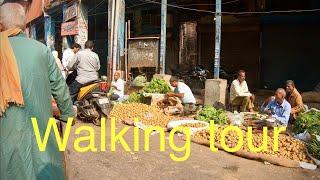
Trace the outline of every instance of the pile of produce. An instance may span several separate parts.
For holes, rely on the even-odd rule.
[[[320,141],[316,140],[318,139],[314,139],[310,141],[307,145],[308,152],[315,158],[319,160],[320,160]]]
[[[307,155],[306,150],[306,146],[303,142],[288,136],[280,134],[279,137],[279,151],[275,152],[273,149],[273,137],[268,136],[267,142],[268,146],[268,151],[263,151],[258,153],[265,154],[293,160],[305,162],[312,163],[312,161]],[[239,138],[236,132],[231,131],[225,137],[226,141],[226,145],[231,148],[236,146]],[[203,130],[205,131],[200,131],[195,134],[193,138],[204,141],[210,141],[210,134],[209,130]],[[258,133],[253,135],[253,145],[256,147],[260,147],[262,144],[262,133]],[[214,136],[216,144],[220,144],[221,136],[222,131],[224,127],[216,127]],[[250,152],[248,146],[247,137],[247,133],[243,130],[243,135],[244,141],[241,150],[248,152]]]
[[[144,103],[145,99],[145,96],[144,98],[143,94],[135,92],[134,92],[130,94],[128,98],[125,102],[126,103]]]
[[[141,87],[145,86],[145,84],[147,81],[146,77],[142,75],[137,76],[134,80],[133,79],[132,86]]]
[[[205,106],[198,114],[196,118],[198,120],[204,121],[206,122],[210,122],[210,120],[214,120],[214,123],[217,124],[222,125],[227,124],[228,120],[228,118],[225,111],[222,109],[217,110],[212,106]]]
[[[112,118],[116,118],[117,121],[128,120],[133,120],[134,118],[138,118],[139,122],[141,122],[146,125],[158,126],[161,127],[165,128],[167,126],[168,122],[172,120],[172,117],[165,115],[160,109],[155,106],[150,106],[145,104],[137,103],[132,103],[128,104],[116,104],[110,114],[111,119]]]
[[[310,133],[311,134],[319,134],[320,132],[320,112],[313,110],[310,111],[305,113],[304,113],[298,116],[296,121],[294,122],[293,131],[296,134],[302,133],[306,131]]]
[[[171,89],[169,85],[164,81],[166,80],[155,78],[153,78],[149,84],[144,88],[144,92],[149,93],[156,93],[165,94],[171,91]]]

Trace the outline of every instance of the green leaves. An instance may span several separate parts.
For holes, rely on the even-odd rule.
[[[165,94],[171,91],[171,89],[167,83],[163,79],[153,78],[149,84],[144,88],[144,91],[147,93],[156,93]]]
[[[198,113],[197,118],[199,120],[207,122],[210,122],[210,120],[214,120],[215,124],[224,125],[222,124],[227,124],[228,120],[228,118],[224,110],[222,109],[217,110],[212,106],[206,106]]]
[[[307,145],[308,152],[314,157],[319,160],[320,158],[320,141],[316,140],[318,139],[314,139],[310,141]]]
[[[125,103],[144,103],[145,98],[144,98],[143,94],[137,93],[138,92],[134,92],[130,94],[128,100],[125,101]]]
[[[296,134],[302,133],[306,131],[306,130],[311,134],[319,134],[320,132],[320,112],[314,111],[309,111],[298,116],[297,120],[294,123],[293,132]]]

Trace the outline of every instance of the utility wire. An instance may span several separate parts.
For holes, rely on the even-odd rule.
[[[179,4],[179,6],[184,7],[191,6],[204,5],[208,5],[213,6],[217,4],[209,3],[200,3],[198,4]],[[126,9],[128,9],[144,5],[149,4],[154,2],[145,2],[143,3],[142,3],[126,7]],[[239,0],[232,0],[234,1],[223,2],[220,4],[224,5],[233,3],[241,1]]]
[[[179,5],[184,7],[191,6],[199,6],[197,5],[204,6],[202,5],[214,6],[217,4],[213,3],[199,3],[197,4],[188,4],[182,5],[184,4],[179,4]],[[224,5],[233,3],[241,1],[239,0],[232,0],[234,1],[223,2],[220,4]]]
[[[88,13],[94,10],[104,3],[106,1],[104,0],[103,0],[99,3],[93,8],[88,11]]]
[[[316,8],[318,9],[314,9],[294,10],[286,10],[280,11],[282,10],[268,11],[254,11],[234,12],[221,12],[221,14],[232,15],[236,15],[255,14],[265,14],[284,13],[294,13],[313,12],[319,12],[320,10],[320,8]],[[169,7],[173,7],[174,8],[187,10],[191,11],[202,12],[212,14],[216,14],[216,12],[215,11],[211,11],[198,9],[183,7],[178,5],[168,4],[169,3],[165,4]],[[139,0],[144,3],[133,5],[136,6],[144,4],[149,4],[151,3],[156,4],[161,4],[163,3],[151,0]],[[102,12],[93,14],[89,14],[88,17],[101,15],[109,13],[107,12],[109,11],[106,11]],[[220,4],[228,4],[233,3],[238,1],[240,0],[235,0],[227,2],[223,3]],[[101,2],[93,8],[88,11],[89,12],[90,12],[102,4],[102,2]],[[43,21],[40,21],[32,25],[37,25],[41,23],[44,23],[44,19]],[[59,12],[56,14],[51,15],[51,17],[54,17],[60,14]],[[64,21],[51,21],[58,23]],[[72,1],[67,4],[68,5],[74,2],[75,1]],[[81,17],[79,17],[75,19],[79,19]],[[56,12],[57,10],[53,11]],[[60,10],[60,8],[57,9]],[[211,4],[214,5],[216,4]],[[129,6],[132,7],[134,6]],[[106,0],[102,0],[104,1]]]
[[[253,11],[235,12],[221,12],[221,14],[237,15],[248,14],[265,14],[282,13],[294,13],[311,12],[316,12],[320,11],[320,8],[316,8],[318,9],[313,9],[295,10],[286,10],[280,11],[282,10],[270,11]],[[169,7],[173,7],[174,8],[188,10],[192,11],[203,12],[212,14],[216,14],[216,12],[215,11],[211,11],[198,9],[184,7],[176,5],[166,3],[168,4],[165,4]],[[163,3],[155,1],[149,0],[139,0],[142,2],[148,2],[156,4],[161,4]]]

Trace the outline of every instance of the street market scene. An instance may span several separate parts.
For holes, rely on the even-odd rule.
[[[318,58],[320,35],[320,1],[314,0],[101,0],[0,0],[0,180],[12,180],[81,179],[86,180],[115,179],[282,179],[320,179],[320,62]]]

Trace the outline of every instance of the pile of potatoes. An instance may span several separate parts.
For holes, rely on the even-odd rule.
[[[274,151],[273,142],[273,136],[268,136],[267,142],[268,146],[268,151],[263,151],[258,153],[271,155],[283,158],[304,162],[312,163],[312,160],[307,156],[305,143],[294,138],[281,134],[279,136],[279,151]],[[227,134],[225,142],[228,147],[232,148],[236,146],[239,138],[236,132],[232,131]],[[209,141],[210,139],[210,134],[209,130],[205,130],[196,133],[193,137],[196,139],[199,139]],[[256,147],[261,147],[263,138],[262,133],[253,134],[253,145]],[[224,127],[216,127],[215,133],[214,135],[215,139],[215,143],[220,144],[221,137],[221,133]],[[244,141],[241,150],[248,152],[250,152],[248,147],[247,132],[243,131],[243,135]]]
[[[128,120],[133,120],[134,118],[138,118],[138,121],[141,122],[146,125],[157,126],[165,128],[167,126],[168,122],[172,120],[174,118],[173,117],[165,115],[158,107],[139,103],[131,103],[127,104],[116,104],[110,114],[111,119],[112,118],[116,118],[117,121]]]

